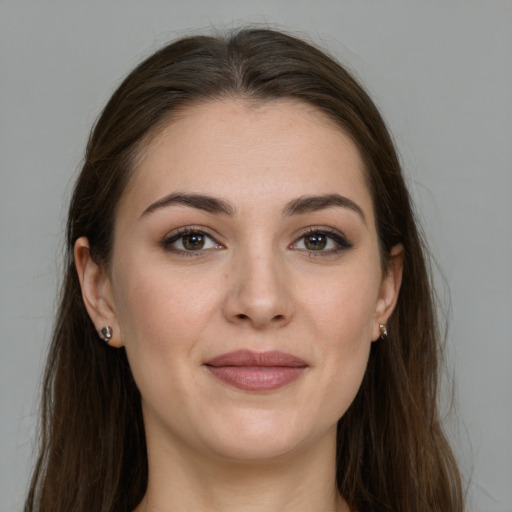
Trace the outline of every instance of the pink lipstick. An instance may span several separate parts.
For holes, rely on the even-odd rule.
[[[206,362],[205,365],[212,374],[224,382],[240,389],[250,391],[269,391],[277,389],[297,379],[307,369],[307,364],[302,360],[290,354],[277,351],[257,352],[246,350],[239,350],[218,356]]]

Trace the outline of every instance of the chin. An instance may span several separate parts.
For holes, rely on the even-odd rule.
[[[314,431],[310,432],[304,421],[300,422],[282,411],[261,411],[256,411],[240,413],[233,417],[228,418],[220,424],[211,424],[207,442],[217,455],[226,459],[244,461],[269,461],[291,455],[316,437]]]
[[[291,439],[285,438],[276,432],[270,436],[263,438],[261,436],[247,437],[241,437],[237,436],[226,442],[215,443],[214,451],[218,457],[228,460],[251,463],[258,462],[270,462],[290,456],[299,448],[300,443]]]

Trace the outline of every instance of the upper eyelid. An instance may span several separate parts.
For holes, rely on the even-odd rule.
[[[344,232],[338,229],[327,226],[319,226],[315,225],[313,226],[309,226],[300,230],[296,235],[295,241],[309,234],[316,233],[323,233],[327,235],[335,235],[348,241],[348,239]]]
[[[290,247],[297,244],[301,240],[305,237],[310,234],[319,233],[324,234],[332,240],[338,245],[340,250],[343,249],[348,249],[353,247],[353,244],[347,237],[343,232],[337,229],[324,226],[310,226],[301,232],[301,234],[297,235],[293,242],[290,245]],[[328,251],[318,251],[318,253],[325,252],[330,252]]]
[[[175,238],[179,238],[188,234],[193,233],[199,233],[209,237],[214,240],[219,244],[224,245],[218,238],[222,238],[216,231],[210,228],[203,226],[182,226],[184,227],[177,228],[167,233],[163,238],[164,241],[169,240]]]
[[[158,245],[167,252],[172,252],[179,254],[191,256],[194,255],[200,255],[208,251],[224,249],[226,248],[224,243],[219,242],[218,238],[214,236],[205,229],[186,226],[179,228],[172,231],[161,239]],[[174,244],[187,235],[187,234],[198,233],[206,237],[218,247],[212,248],[202,248],[194,250],[188,250],[175,247]]]

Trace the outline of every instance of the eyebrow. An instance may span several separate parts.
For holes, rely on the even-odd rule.
[[[145,209],[141,216],[142,217],[155,211],[163,208],[176,205],[181,206],[186,206],[216,214],[224,214],[232,216],[235,212],[235,208],[230,204],[224,200],[200,194],[176,193],[172,193],[155,202]]]
[[[231,204],[224,200],[210,196],[201,194],[179,193],[172,193],[153,203],[145,209],[141,216],[141,218],[157,210],[171,206],[185,206],[194,208],[215,214],[222,214],[233,216],[237,209]],[[293,200],[286,204],[283,212],[284,216],[300,215],[301,214],[314,212],[333,207],[338,207],[347,208],[357,213],[366,225],[366,218],[362,209],[358,204],[346,197],[336,194],[327,194],[325,195],[303,196]]]
[[[366,218],[362,209],[357,203],[346,197],[336,194],[326,194],[328,195],[308,196],[303,196],[288,203],[284,210],[284,215],[294,215],[314,212],[333,207],[340,207],[347,208],[357,213],[366,225]]]

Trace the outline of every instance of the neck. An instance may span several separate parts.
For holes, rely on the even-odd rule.
[[[264,510],[268,512],[349,512],[349,508],[337,491],[335,473],[335,434],[309,448],[264,461],[235,461],[213,456],[208,457],[172,446],[166,452],[158,442],[158,448],[148,443],[149,480],[146,495],[135,512],[172,512],[191,511],[253,512]]]

